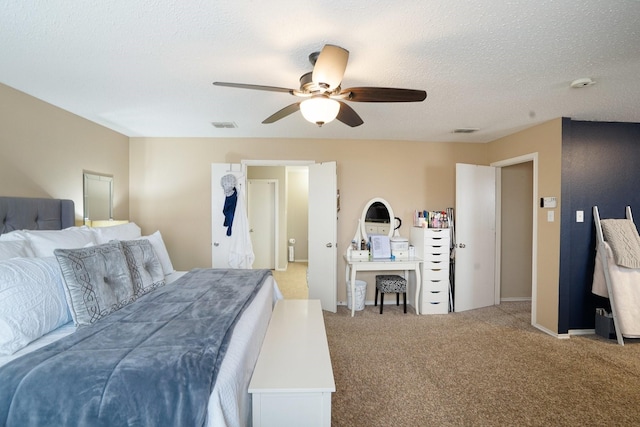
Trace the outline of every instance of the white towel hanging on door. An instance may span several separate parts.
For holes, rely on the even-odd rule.
[[[242,191],[237,191],[237,198],[236,207],[234,215],[233,225],[229,250],[229,265],[231,268],[244,269],[251,269],[255,258],[250,237],[248,219]]]

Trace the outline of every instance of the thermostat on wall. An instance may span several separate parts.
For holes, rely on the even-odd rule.
[[[545,208],[556,208],[557,206],[557,201],[556,197],[542,197],[541,200],[540,207]]]

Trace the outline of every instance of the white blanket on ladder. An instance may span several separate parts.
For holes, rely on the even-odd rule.
[[[617,326],[624,337],[629,338],[640,338],[640,269],[633,269],[622,267],[616,264],[613,253],[609,244],[604,241],[604,246],[607,256],[607,266],[611,281],[612,291],[615,296],[615,300],[617,320]],[[592,288],[592,292],[597,295],[608,298],[608,292],[605,279],[603,265],[601,259],[600,248],[596,256],[594,274]]]

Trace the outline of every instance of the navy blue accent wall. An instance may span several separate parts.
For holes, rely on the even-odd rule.
[[[608,307],[608,300],[595,296],[590,292],[595,259],[595,230],[592,211],[593,206],[598,206],[601,218],[625,218],[625,206],[630,206],[637,226],[640,218],[640,123],[614,123],[575,121],[563,118],[562,154],[561,217],[559,292],[559,333],[566,333],[571,329],[594,329],[595,307]],[[584,210],[584,222],[578,224],[575,220],[577,210]]]

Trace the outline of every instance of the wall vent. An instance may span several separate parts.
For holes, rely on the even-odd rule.
[[[458,128],[454,130],[453,133],[457,133],[468,134],[476,132],[480,129],[477,128]]]
[[[237,125],[234,123],[236,122],[212,122],[212,124],[215,128],[224,129],[233,128],[237,128]]]

